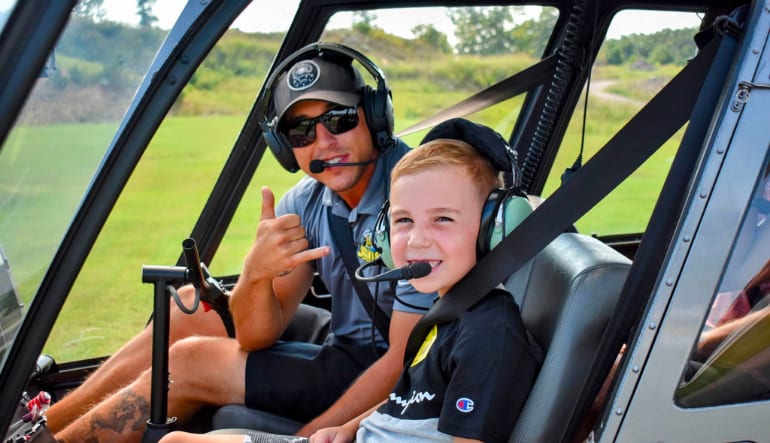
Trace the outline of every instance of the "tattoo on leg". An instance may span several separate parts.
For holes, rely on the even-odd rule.
[[[140,431],[144,428],[146,421],[149,417],[150,409],[149,403],[146,399],[136,394],[131,388],[119,393],[120,404],[112,410],[92,417],[90,421],[91,432],[110,431],[121,434]]]

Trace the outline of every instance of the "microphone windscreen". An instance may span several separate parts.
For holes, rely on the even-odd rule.
[[[320,173],[325,169],[325,165],[323,161],[321,160],[316,159],[311,161],[310,160],[309,167],[310,172],[315,174]]]
[[[404,278],[407,279],[421,278],[426,276],[431,273],[432,268],[430,264],[426,262],[418,262],[408,265],[404,270]]]

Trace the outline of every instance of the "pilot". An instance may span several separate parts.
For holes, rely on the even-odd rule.
[[[367,250],[367,260],[375,258],[367,249],[378,212],[386,199],[391,167],[410,149],[392,135],[392,108],[384,77],[378,79],[377,91],[366,85],[352,61],[375,66],[350,48],[311,50],[312,45],[293,53],[266,83],[269,96],[264,127],[268,143],[282,165],[291,171],[299,167],[306,175],[277,202],[270,188],[262,188],[262,209],[255,241],[246,255],[241,274],[229,300],[237,339],[229,338],[217,314],[197,312],[189,317],[172,308],[169,360],[168,414],[183,423],[204,405],[242,404],[308,423],[296,432],[306,436],[321,428],[341,424],[366,411],[387,395],[400,375],[407,336],[435,297],[417,293],[410,284],[370,283],[376,304],[390,316],[388,338],[379,332],[356,293],[332,234],[331,216],[342,216],[354,243],[353,253]],[[112,356],[89,380],[49,410],[49,423],[58,441],[140,441],[149,415],[151,378],[150,367],[151,332],[149,327]],[[323,345],[279,341],[309,289],[316,271],[332,294],[332,333]],[[179,291],[189,297],[193,290],[188,287]]]

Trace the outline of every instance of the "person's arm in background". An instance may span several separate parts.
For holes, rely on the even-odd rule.
[[[333,405],[319,416],[301,428],[296,434],[302,436],[309,436],[321,428],[337,426],[341,423],[346,423],[382,402],[392,390],[403,368],[404,354],[409,335],[423,314],[410,313],[394,310],[390,321],[389,346],[385,354],[369,367]]]
[[[720,344],[733,332],[744,326],[752,323],[760,318],[770,314],[770,306],[764,308],[724,324],[701,334],[694,356],[699,361],[705,361],[713,352],[716,347]]]

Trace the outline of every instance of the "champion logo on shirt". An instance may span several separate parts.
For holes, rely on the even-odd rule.
[[[470,413],[474,408],[474,401],[468,398],[461,398],[456,401],[456,406],[457,410],[463,413]]]
[[[394,402],[398,405],[403,407],[401,414],[403,415],[410,406],[417,403],[428,402],[434,399],[436,395],[427,391],[423,392],[412,391],[412,396],[408,400],[401,397],[393,393],[390,394],[389,399]]]

